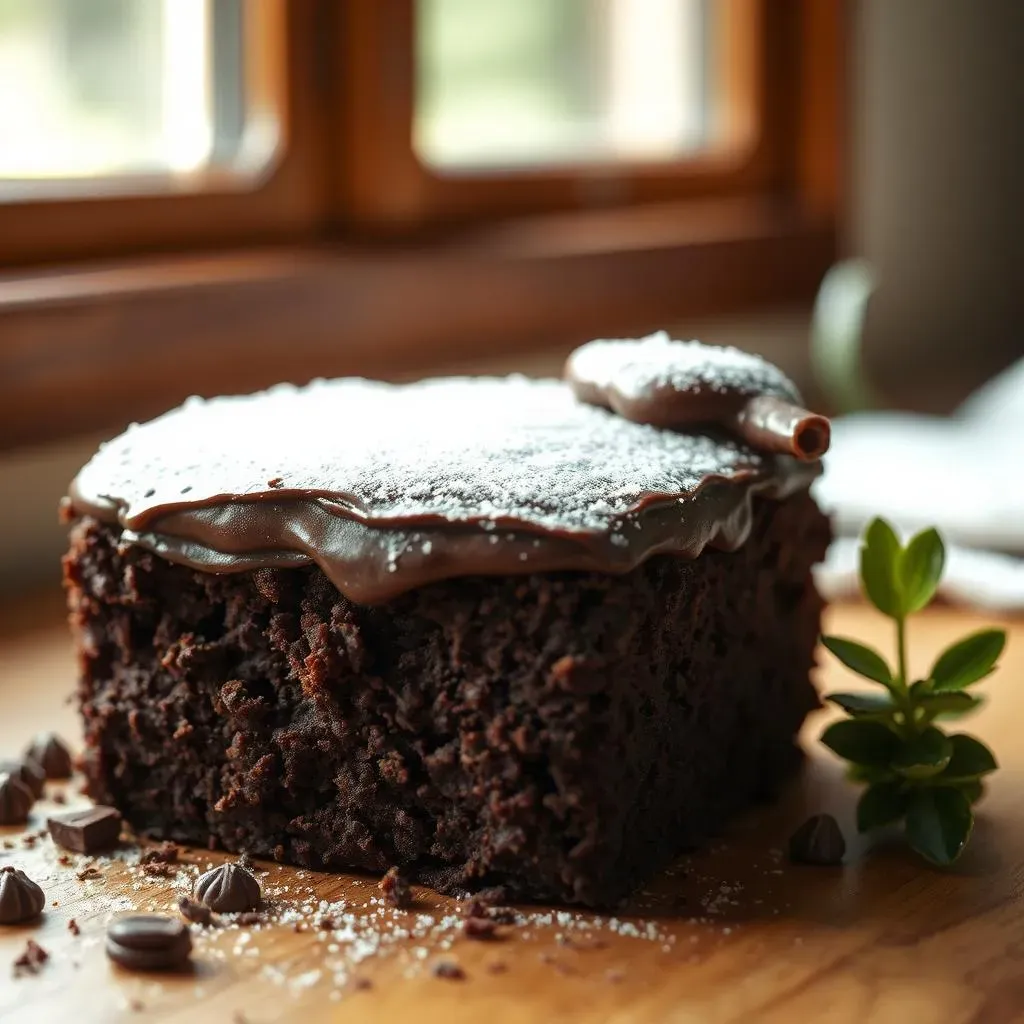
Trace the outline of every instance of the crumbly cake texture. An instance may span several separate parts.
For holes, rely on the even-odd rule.
[[[808,679],[822,606],[809,576],[828,541],[828,522],[805,492],[781,502],[754,498],[751,536],[735,553],[707,550],[695,560],[657,554],[626,574],[564,572],[458,578],[417,588],[380,606],[358,605],[342,595],[316,566],[213,574],[174,564],[122,539],[120,527],[85,516],[73,526],[65,573],[80,662],[79,696],[86,729],[86,769],[92,796],[117,806],[136,829],[154,836],[271,856],[314,868],[406,869],[413,879],[449,892],[502,883],[514,897],[610,906],[686,848],[713,833],[731,814],[775,790],[799,762],[794,736],[817,698]]]

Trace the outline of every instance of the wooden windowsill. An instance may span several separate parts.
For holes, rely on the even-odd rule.
[[[128,420],[155,414],[190,395],[250,390],[279,381],[349,374],[391,377],[418,372],[437,364],[575,343],[590,336],[647,330],[684,319],[810,299],[836,253],[835,225],[781,202],[727,200],[716,203],[682,203],[526,219],[414,246],[332,246],[254,249],[223,254],[168,257],[0,276],[0,449],[124,425]]]

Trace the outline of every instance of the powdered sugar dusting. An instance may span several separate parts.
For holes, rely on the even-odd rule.
[[[767,395],[798,403],[802,401],[799,391],[790,379],[775,366],[758,356],[732,347],[708,346],[696,341],[676,341],[663,330],[640,340],[597,340],[582,346],[571,355],[566,371],[574,378],[602,390],[612,386],[624,397],[638,398],[657,389],[665,388],[681,393],[708,391],[746,396]]]
[[[512,378],[448,378],[401,386],[359,379],[318,382],[303,388],[283,386],[251,396],[195,400],[106,444],[80,474],[75,486],[79,495],[98,496],[119,506],[122,524],[135,527],[158,511],[251,496],[271,500],[298,493],[319,497],[326,507],[369,521],[400,521],[406,517],[434,517],[455,523],[505,523],[571,532],[604,531],[652,495],[687,496],[708,476],[771,475],[773,462],[742,444],[713,433],[667,431],[627,421],[607,411],[578,402],[566,383]],[[715,379],[729,379],[718,364]]]

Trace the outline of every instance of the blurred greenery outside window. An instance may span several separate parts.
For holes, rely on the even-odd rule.
[[[413,132],[416,153],[425,164],[438,169],[511,168],[616,160],[675,160],[713,145],[722,111],[716,109],[711,62],[714,0],[418,0],[416,45],[417,93]],[[234,161],[251,141],[254,127],[246,118],[244,22],[248,0],[0,0],[0,161],[0,180],[85,179],[107,175],[189,172]]]

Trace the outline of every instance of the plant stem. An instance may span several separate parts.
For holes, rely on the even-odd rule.
[[[907,674],[907,656],[906,645],[905,616],[896,617],[897,647],[897,689],[906,723],[907,737],[912,737],[916,735],[918,730],[914,717],[914,709],[910,695]]]

